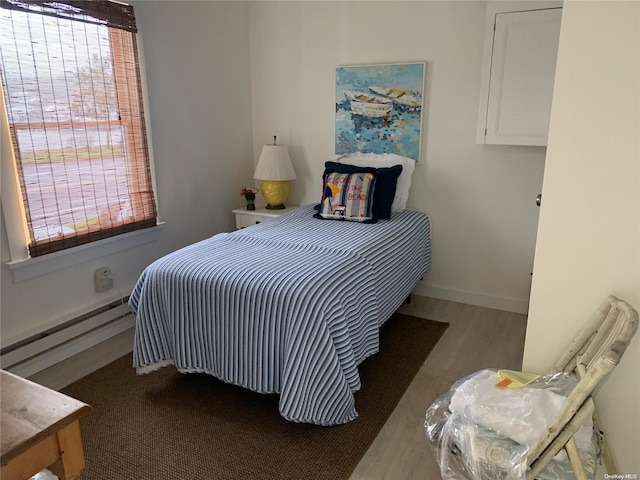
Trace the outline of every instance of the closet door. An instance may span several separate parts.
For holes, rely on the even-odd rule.
[[[548,133],[561,19],[561,7],[553,9],[496,13],[493,36],[493,42],[488,90],[484,139],[482,143],[510,145],[546,145]]]

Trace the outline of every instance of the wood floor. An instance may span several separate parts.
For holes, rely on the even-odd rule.
[[[523,351],[527,316],[508,312],[417,296],[413,296],[410,304],[402,306],[399,311],[406,314],[437,321],[448,322],[450,326],[429,356],[383,428],[351,476],[351,480],[437,480],[441,478],[438,467],[429,448],[423,428],[425,410],[434,399],[447,391],[452,383],[461,377],[484,368],[495,367],[520,370]],[[35,381],[55,389],[59,389],[130,351],[132,347],[132,331],[127,331],[106,342],[31,377]]]
[[[464,376],[484,368],[496,367],[519,370],[521,366],[526,326],[526,316],[518,314],[413,295],[411,304],[402,306],[399,311],[406,314],[437,321],[448,322],[450,326],[428,357],[387,422],[351,476],[351,480],[437,480],[441,478],[439,469],[427,442],[423,425],[425,412],[434,399],[447,391],[453,382]]]

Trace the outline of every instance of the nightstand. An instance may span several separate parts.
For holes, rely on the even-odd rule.
[[[277,217],[285,213],[288,213],[300,207],[296,206],[288,206],[284,209],[276,210],[269,210],[264,207],[256,207],[256,210],[248,210],[245,208],[234,209],[233,212],[236,217],[236,227],[239,229],[251,226]]]

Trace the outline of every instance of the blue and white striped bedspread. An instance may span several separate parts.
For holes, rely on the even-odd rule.
[[[306,206],[265,223],[231,233],[223,233],[177,251],[158,260],[145,269],[132,292],[129,303],[136,316],[134,365],[141,374],[172,364],[181,372],[205,372],[225,381],[263,393],[280,393],[279,411],[286,420],[326,425],[346,423],[357,417],[353,393],[361,388],[357,367],[366,357],[378,352],[378,328],[399,306],[430,267],[430,222],[426,214],[408,210],[393,215],[391,220],[370,224],[314,219],[312,206]]]

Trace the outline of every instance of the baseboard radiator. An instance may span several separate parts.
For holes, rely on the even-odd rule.
[[[2,368],[24,378],[28,377],[77,354],[133,327],[135,323],[134,317],[127,304],[128,296],[65,322],[57,326],[5,347],[0,350],[0,364]]]

